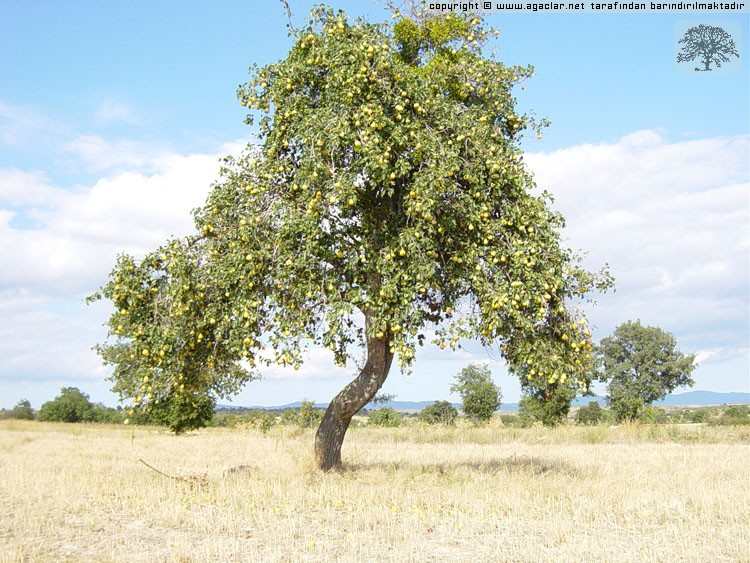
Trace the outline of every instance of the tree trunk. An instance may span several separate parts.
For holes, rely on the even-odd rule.
[[[315,454],[318,467],[324,471],[341,467],[341,447],[352,417],[374,397],[386,379],[392,363],[393,355],[389,349],[389,338],[378,339],[374,337],[367,339],[367,360],[359,375],[344,388],[331,402],[322,419],[315,438]]]

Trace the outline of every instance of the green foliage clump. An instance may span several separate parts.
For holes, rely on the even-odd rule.
[[[12,409],[8,410],[4,409],[0,410],[0,419],[32,420],[36,417],[29,401],[25,399],[21,399]]]
[[[528,425],[536,421],[540,422],[545,426],[556,426],[565,421],[570,410],[571,403],[576,394],[576,388],[570,385],[549,385],[542,389],[526,385],[524,389],[524,394],[519,403],[519,417]]]
[[[504,426],[512,427],[516,427],[523,426],[518,416],[509,414],[500,415],[500,420]]]
[[[46,402],[41,406],[39,415],[40,421],[67,422],[71,423],[84,422],[94,422],[96,418],[93,404],[89,400],[89,396],[78,389],[74,387],[63,387],[59,395],[54,400]]]
[[[638,321],[629,321],[618,326],[611,337],[603,338],[596,351],[599,361],[599,379],[608,382],[608,404],[615,414],[618,421],[638,420],[645,406],[662,399],[675,388],[686,385],[693,386],[694,380],[689,376],[696,367],[694,355],[685,355],[676,348],[676,340],[673,335],[657,327],[644,326]]]
[[[422,409],[417,417],[419,421],[429,424],[438,424],[453,425],[458,416],[458,412],[452,404],[447,401],[439,401]]]
[[[457,393],[462,397],[463,411],[466,416],[478,423],[487,423],[501,404],[502,394],[500,388],[493,382],[489,365],[471,364],[454,377],[455,381],[450,388],[451,392]]]
[[[750,406],[746,405],[734,405],[726,408],[719,418],[716,420],[716,424],[737,426],[744,425],[750,425]]]
[[[254,409],[250,410],[243,410],[239,412],[220,412],[215,414],[212,423],[215,426],[221,426],[231,428],[242,426],[252,427],[260,430],[264,433],[268,432],[276,423],[276,416],[273,412],[262,409]]]
[[[686,413],[686,417],[689,422],[696,423],[705,423],[709,421],[712,417],[712,413],[710,409],[706,408],[699,408]]]
[[[384,407],[373,411],[368,414],[368,425],[386,427],[397,427],[401,425],[402,421],[402,414],[390,407]]]
[[[142,403],[135,406],[132,411],[140,411],[147,423],[167,426],[176,434],[181,434],[188,431],[204,427],[214,416],[215,401],[212,396],[197,394],[180,394],[165,401],[154,402],[147,405]]]
[[[300,428],[311,428],[317,425],[320,421],[323,415],[323,411],[319,409],[315,409],[315,402],[306,399],[301,401],[299,409],[285,409],[282,413],[280,419],[280,424],[287,426],[296,426]]]
[[[638,420],[643,423],[652,424],[666,424],[670,422],[670,418],[665,409],[651,405],[646,405],[641,411]]]
[[[597,425],[608,421],[609,417],[609,413],[599,405],[598,401],[592,401],[587,405],[579,408],[575,415],[575,419],[578,424],[587,425]]]
[[[323,415],[322,411],[314,408],[316,402],[307,400],[302,400],[299,410],[297,424],[303,428],[312,428],[318,425]]]
[[[64,387],[55,399],[42,404],[39,413],[39,420],[43,421],[76,423],[81,422],[116,423],[123,423],[122,411],[96,403],[92,403],[87,394],[74,387]],[[21,410],[28,416],[26,406]]]

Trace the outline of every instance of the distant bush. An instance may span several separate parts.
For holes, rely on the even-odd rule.
[[[119,424],[123,422],[123,415],[122,410],[106,406],[100,403],[93,404],[94,416],[94,422],[113,424]]]
[[[716,424],[723,425],[750,425],[750,406],[744,405],[734,405],[726,408],[722,414],[715,422]]]
[[[74,387],[66,387],[61,389],[60,393],[54,400],[46,402],[41,406],[39,417],[41,421],[64,422],[74,423],[81,422],[94,422],[96,418],[94,406],[89,400],[89,396],[78,389]]]
[[[35,414],[28,400],[23,399],[15,405],[13,409],[8,410],[4,409],[0,410],[0,419],[34,420]]]
[[[684,418],[688,421],[694,423],[704,423],[709,421],[712,416],[711,410],[707,408],[700,408],[695,410],[689,411],[685,413]]]
[[[499,417],[504,426],[517,427],[521,426],[519,417],[515,415],[504,414]]]
[[[571,403],[577,392],[576,388],[570,385],[559,385],[550,389],[543,389],[528,385],[523,385],[524,392],[519,404],[519,416],[524,426],[530,426],[539,421],[545,426],[556,426],[565,422],[571,407]]]
[[[389,407],[386,407],[370,412],[368,416],[368,425],[387,427],[399,427],[402,421],[402,416],[400,413]]]
[[[551,393],[546,395],[540,390],[528,390],[532,393],[523,395],[519,403],[519,415],[522,426],[530,426],[539,421],[545,426],[556,426],[566,421],[572,400],[575,396],[575,390],[565,386],[559,386]]]
[[[312,428],[318,425],[324,414],[323,410],[314,408],[314,401],[303,400],[298,410],[290,409],[285,409],[281,414],[279,421],[280,425],[291,426],[297,426],[301,428]]]
[[[669,416],[665,410],[665,409],[651,405],[644,406],[638,419],[641,423],[654,424],[666,424],[670,422]]]
[[[605,422],[609,417],[607,411],[601,407],[597,401],[591,401],[588,405],[579,408],[575,415],[575,419],[578,424],[589,425],[596,425]]]
[[[458,411],[447,401],[439,401],[422,409],[418,416],[418,420],[430,424],[440,424],[453,425],[458,415]]]
[[[265,433],[276,424],[276,416],[274,412],[262,409],[254,409],[250,410],[245,409],[224,410],[215,413],[211,425],[219,427],[235,428],[239,426],[247,426],[256,428]]]
[[[311,428],[317,426],[320,422],[323,415],[323,411],[314,409],[315,401],[302,400],[299,410],[297,424],[303,428]]]

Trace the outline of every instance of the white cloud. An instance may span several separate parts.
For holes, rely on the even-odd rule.
[[[104,177],[91,186],[68,188],[53,186],[43,175],[12,170],[0,170],[0,205],[13,206],[0,211],[0,259],[15,266],[0,271],[0,288],[32,288],[45,294],[85,293],[97,287],[105,278],[118,252],[143,253],[163,242],[169,237],[187,234],[192,228],[191,210],[202,205],[219,168],[218,158],[237,146],[225,146],[215,154],[191,155],[186,156],[164,153],[153,156],[136,152],[133,161],[136,167],[143,163],[154,169],[153,173],[123,172]],[[102,160],[115,162],[121,146],[101,141],[97,145],[106,152]],[[15,226],[15,220],[24,224],[24,228]]]
[[[151,168],[152,172],[134,171],[111,173],[89,186],[66,187],[53,185],[43,174],[12,170],[0,170],[0,259],[5,266],[0,273],[0,379],[18,386],[20,380],[28,383],[48,381],[84,387],[103,378],[102,363],[90,347],[104,338],[105,330],[102,325],[108,313],[108,304],[87,307],[81,300],[104,283],[118,252],[140,254],[152,249],[171,235],[183,235],[192,230],[191,210],[202,205],[219,168],[219,157],[237,152],[240,144],[219,147],[215,154],[183,155],[163,152],[157,155],[132,153],[136,168]],[[103,142],[91,142],[101,149],[103,161],[117,162],[120,145]],[[58,389],[51,387],[49,399]]]
[[[46,133],[53,129],[57,129],[56,125],[49,119],[35,110],[27,106],[14,105],[0,102],[0,144],[12,147],[22,146],[33,139],[38,139],[40,133]]]
[[[617,293],[602,298],[591,316],[603,331],[610,332],[618,323],[637,318],[675,333],[685,349],[712,348],[736,350],[748,343],[748,289],[750,282],[750,208],[748,204],[748,136],[724,137],[669,143],[653,131],[638,131],[613,144],[583,145],[549,153],[527,154],[539,187],[554,193],[556,206],[567,218],[568,226],[564,234],[571,247],[590,251],[586,264],[595,268],[609,261],[617,282]]]
[[[99,121],[107,123],[117,122],[128,123],[140,123],[136,110],[128,104],[118,100],[112,99],[107,99],[100,103],[96,110],[96,116]]]
[[[125,140],[111,141],[95,135],[80,135],[62,146],[76,161],[82,163],[87,171],[95,173],[130,172],[154,173],[161,169],[161,160],[169,158],[170,154],[165,147],[147,143]]]
[[[336,366],[333,360],[333,354],[330,350],[322,348],[312,348],[303,353],[304,363],[299,370],[295,370],[291,367],[284,367],[276,365],[261,368],[260,371],[264,379],[270,380],[291,379],[297,380],[304,379],[344,379],[351,378],[356,375],[357,369],[350,361],[346,367]]]
[[[23,206],[38,206],[43,207],[59,205],[61,192],[52,185],[42,172],[27,172],[16,169],[0,169],[0,206],[18,207]]]
[[[572,247],[590,251],[587,262],[592,268],[609,261],[617,280],[617,293],[605,296],[589,315],[600,328],[597,338],[609,333],[618,324],[632,318],[674,332],[683,351],[696,351],[705,365],[731,360],[733,366],[747,363],[749,266],[748,145],[747,136],[668,142],[652,131],[633,133],[616,143],[577,146],[547,154],[526,155],[540,187],[551,191],[569,223],[564,235]],[[124,141],[113,142],[88,135],[68,145],[68,150],[92,170],[100,170],[100,179],[85,186],[57,186],[42,173],[0,168],[0,260],[7,266],[0,271],[0,343],[0,381],[54,381],[86,388],[104,377],[102,369],[90,346],[104,338],[107,304],[85,307],[80,299],[103,284],[118,252],[142,254],[172,235],[183,235],[192,229],[191,209],[202,205],[219,168],[219,156],[239,153],[244,143],[222,146],[212,154],[179,155],[161,148]],[[446,398],[452,376],[468,363],[489,360],[508,401],[517,396],[518,384],[501,364],[476,345],[452,354],[430,345],[418,350],[413,376],[399,375],[396,366],[384,390],[406,399]],[[256,389],[268,389],[268,404],[298,399],[297,395],[274,400],[275,388],[326,400],[353,375],[355,367],[337,368],[328,349],[308,351],[308,361],[299,372],[277,368],[263,370],[268,384],[252,384],[242,399],[250,405]],[[53,387],[46,399],[59,390]]]

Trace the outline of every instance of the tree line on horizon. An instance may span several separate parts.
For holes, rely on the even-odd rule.
[[[586,425],[607,421],[619,423],[640,421],[655,422],[669,420],[664,410],[651,405],[678,387],[694,383],[690,375],[695,366],[694,357],[678,351],[674,336],[658,328],[646,326],[637,321],[623,323],[595,348],[594,379],[607,383],[606,410],[595,401],[576,410],[575,421]],[[33,419],[56,422],[86,422],[169,425],[168,412],[166,417],[151,416],[133,409],[113,408],[91,402],[87,394],[74,387],[64,387],[55,399],[44,403],[36,414],[27,400],[23,399],[11,410],[0,410],[0,418]],[[455,375],[450,391],[460,396],[464,418],[475,424],[487,424],[501,406],[502,392],[492,379],[490,368],[485,364],[470,364]],[[568,420],[572,402],[579,393],[575,384],[556,387],[552,393],[542,394],[534,387],[525,387],[517,415],[499,415],[505,424],[528,426],[538,422],[546,426],[555,426]],[[324,409],[316,409],[314,401],[303,400],[299,409],[233,411],[225,413],[212,411],[205,421],[205,425],[231,426],[244,422],[267,429],[277,423],[311,427],[320,422]],[[421,422],[451,424],[459,418],[459,411],[448,401],[439,401],[420,410],[417,417]],[[369,424],[377,426],[398,426],[404,416],[389,406],[367,412]],[[377,395],[369,406],[395,399],[394,395]],[[693,423],[710,419],[706,410],[699,410],[700,414],[690,417]],[[737,422],[743,420],[742,412],[731,411],[728,418]],[[589,392],[582,395],[594,396]]]

